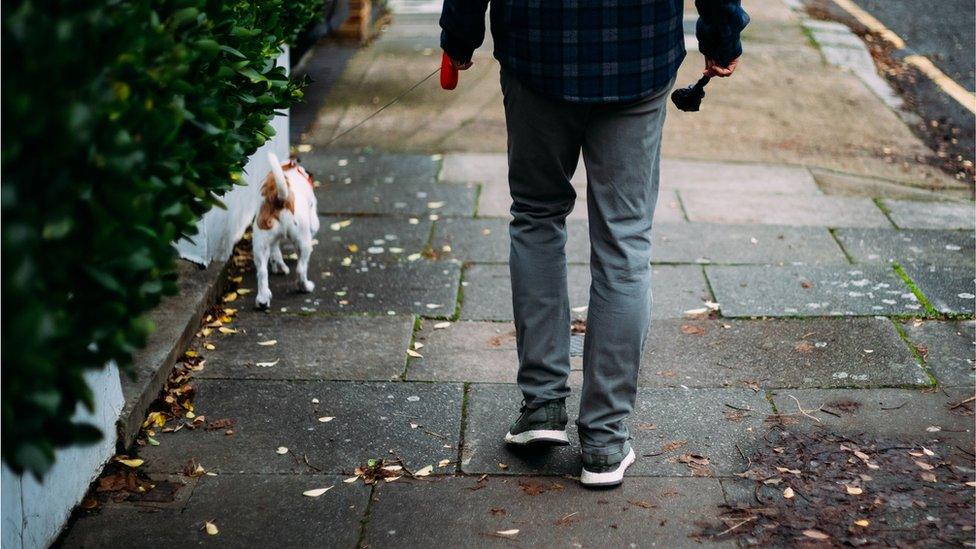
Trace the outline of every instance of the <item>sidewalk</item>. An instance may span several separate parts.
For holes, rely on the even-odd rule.
[[[154,488],[143,494],[112,490],[98,496],[94,511],[81,511],[61,542],[68,547],[221,543],[229,546],[442,547],[483,546],[736,546],[740,532],[775,545],[845,533],[884,545],[896,539],[970,540],[972,523],[973,423],[974,351],[974,208],[965,186],[913,159],[925,149],[890,109],[853,75],[824,64],[801,30],[796,15],[774,0],[755,1],[741,74],[710,86],[701,114],[671,114],[655,232],[653,325],[642,366],[638,405],[630,422],[638,459],[622,489],[585,492],[572,477],[580,471],[573,423],[570,446],[539,454],[512,452],[501,441],[519,406],[507,256],[508,197],[497,69],[485,47],[455,93],[440,92],[433,80],[327,150],[322,145],[436,66],[436,15],[400,15],[382,39],[355,56],[306,137],[303,163],[317,178],[322,227],[309,272],[317,286],[313,294],[292,293],[293,276],[272,278],[272,311],[252,311],[253,271],[244,272],[230,318],[195,341],[192,358],[193,415],[155,429],[154,441],[138,450]],[[585,206],[579,203],[569,222],[570,301],[575,314],[584,319],[589,280]],[[750,509],[760,504],[783,509],[779,531]],[[810,440],[830,442],[830,460],[803,450]],[[699,56],[692,51],[678,81],[692,82]],[[579,387],[582,363],[576,356],[570,385]],[[833,466],[845,468],[847,488],[838,482]],[[892,465],[894,453],[915,469]],[[575,395],[568,402],[572,419],[579,406]],[[860,531],[850,522],[871,518]],[[727,515],[736,506],[753,514]],[[331,488],[315,498],[303,492]]]

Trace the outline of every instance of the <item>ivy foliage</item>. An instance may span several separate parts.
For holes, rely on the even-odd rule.
[[[303,82],[289,82],[285,68],[275,65],[281,50],[320,8],[321,0],[114,0],[90,2],[32,0],[4,2],[2,28],[2,248],[2,460],[16,472],[29,471],[39,477],[52,465],[57,447],[96,441],[103,435],[94,425],[71,420],[80,402],[91,411],[95,402],[84,375],[112,361],[131,376],[131,354],[142,345],[153,327],[144,314],[176,289],[174,239],[193,234],[195,220],[220,202],[219,197],[239,181],[246,158],[275,133],[269,124],[275,113],[301,98]]]

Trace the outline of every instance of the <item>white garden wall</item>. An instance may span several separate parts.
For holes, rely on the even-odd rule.
[[[2,549],[47,548],[58,536],[73,508],[81,501],[89,486],[115,451],[116,441],[116,424],[124,403],[118,368],[110,363],[103,370],[90,373],[85,377],[95,396],[95,409],[92,414],[80,407],[74,417],[97,425],[107,435],[100,443],[91,446],[67,448],[58,452],[56,463],[41,483],[30,476],[19,477],[4,466],[0,474],[0,543]],[[185,240],[175,243],[181,258],[205,265],[229,258],[233,247],[251,221],[259,199],[260,186],[269,169],[266,154],[269,150],[286,160],[289,150],[287,110],[285,115],[277,117],[271,122],[277,134],[250,158],[245,170],[244,185],[237,187],[221,198],[228,208],[210,210],[198,224],[199,231],[192,243]],[[278,61],[279,65],[290,66],[287,48]]]

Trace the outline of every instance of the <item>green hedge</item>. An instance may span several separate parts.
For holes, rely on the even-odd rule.
[[[193,233],[194,223],[240,180],[245,159],[274,133],[269,123],[274,114],[301,97],[302,83],[290,83],[283,67],[274,66],[283,43],[290,41],[320,7],[320,0],[257,0],[224,2],[200,0],[130,0],[87,2],[67,1],[4,2],[2,28],[2,445],[3,461],[17,472],[28,470],[39,476],[52,464],[57,447],[99,440],[101,433],[92,425],[70,421],[79,402],[92,409],[93,397],[82,376],[114,360],[124,372],[131,372],[131,354],[142,345],[153,327],[143,314],[175,289],[173,240]]]

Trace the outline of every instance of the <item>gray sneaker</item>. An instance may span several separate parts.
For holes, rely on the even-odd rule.
[[[568,445],[569,441],[566,432],[566,426],[568,419],[564,400],[553,400],[536,409],[530,409],[523,405],[520,410],[521,416],[513,423],[505,437],[505,443],[516,445],[524,445],[538,443],[557,445]]]
[[[636,460],[636,456],[629,442],[626,442],[621,452],[612,456],[588,454],[584,452],[582,456],[583,466],[580,481],[583,486],[590,487],[607,487],[621,484],[626,470]]]

